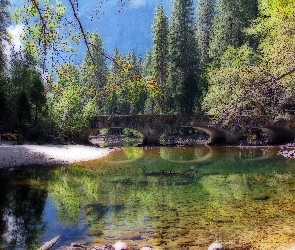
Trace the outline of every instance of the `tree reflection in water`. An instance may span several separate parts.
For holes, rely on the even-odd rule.
[[[276,249],[280,245],[286,248],[295,243],[291,230],[295,220],[295,166],[294,161],[277,157],[274,149],[252,150],[224,148],[202,148],[168,149],[155,148],[147,150],[142,149],[114,152],[108,157],[95,161],[49,169],[36,179],[36,171],[32,170],[27,178],[17,178],[12,182],[10,177],[2,177],[8,185],[1,185],[1,191],[6,194],[1,199],[1,212],[3,220],[1,222],[2,246],[7,247],[12,244],[22,244],[28,249],[38,245],[42,237],[50,240],[43,227],[49,227],[42,222],[42,213],[47,192],[57,210],[55,218],[65,230],[61,231],[55,230],[55,234],[62,234],[62,238],[57,247],[77,241],[89,245],[93,243],[111,244],[120,239],[125,240],[136,249],[145,244],[156,246],[160,249],[169,248],[175,249],[193,247],[204,250],[214,241],[220,241],[229,248],[251,246],[256,249]],[[17,230],[13,237],[9,238],[10,233],[7,229],[5,219],[9,217],[19,218]]]
[[[45,200],[47,196],[47,189],[38,185],[28,185],[27,181],[30,181],[38,183],[38,180],[29,178],[22,176],[16,177],[11,174],[2,174],[0,178],[0,188],[1,192],[0,201],[0,211],[1,215],[0,220],[1,244],[1,248],[8,249],[15,249],[20,246],[26,249],[37,249],[41,244],[40,239],[45,229],[45,225],[41,219],[44,208]]]

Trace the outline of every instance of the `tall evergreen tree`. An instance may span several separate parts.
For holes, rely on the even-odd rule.
[[[192,0],[176,0],[173,7],[170,27],[169,32],[169,55],[170,59],[169,76],[170,91],[172,100],[170,112],[185,114],[190,114],[194,113],[198,90],[198,79],[197,75],[198,71],[198,59],[196,46],[195,29],[195,24],[193,2]]]
[[[197,17],[196,23],[197,29],[197,35],[196,33],[197,38],[199,53],[201,68],[205,68],[209,61],[209,48],[212,37],[212,31],[214,16],[214,8],[216,0],[201,0],[198,2]]]
[[[161,91],[160,99],[156,100],[158,108],[160,106],[160,113],[167,113],[167,99],[168,93],[167,89],[168,73],[169,51],[168,46],[168,42],[169,28],[168,19],[164,12],[163,6],[158,4],[156,11],[156,16],[153,25],[154,45],[152,57],[152,63],[153,73],[160,87]]]
[[[244,31],[249,25],[251,20],[257,17],[257,0],[219,0],[217,5],[217,9],[216,11],[217,15],[214,20],[213,29],[213,38],[210,47],[210,54],[211,58],[216,59],[224,53],[228,46],[232,46],[237,48],[247,41]]]
[[[148,49],[144,58],[142,65],[142,75],[145,77],[151,76],[153,75],[152,62],[152,53],[154,53],[150,50],[152,49]]]
[[[154,72],[153,73],[152,56],[153,52],[149,49],[148,49],[145,56],[142,67],[142,76],[147,78],[149,77],[153,78]],[[155,113],[155,98],[154,98],[151,96],[147,96],[147,99],[146,99],[143,113],[146,114],[150,115]]]

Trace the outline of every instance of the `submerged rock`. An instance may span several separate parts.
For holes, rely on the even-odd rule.
[[[223,246],[219,243],[212,243],[208,248],[208,250],[223,250]]]
[[[267,200],[271,197],[269,196],[264,194],[260,194],[262,195],[259,195],[255,197],[253,197],[253,200]]]
[[[128,246],[127,245],[125,242],[119,241],[117,242],[111,246],[115,249],[113,250],[126,250]]]

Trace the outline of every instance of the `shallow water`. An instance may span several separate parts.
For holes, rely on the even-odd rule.
[[[219,241],[228,249],[295,249],[295,243],[295,160],[287,159],[277,155],[278,148],[247,148],[206,147],[168,148],[163,147],[150,149],[129,148],[111,153],[108,157],[95,161],[67,166],[46,167],[42,166],[22,168],[13,173],[3,172],[0,178],[0,213],[1,249],[36,249],[57,235],[61,235],[61,239],[53,249],[59,249],[75,241],[88,246],[105,244],[110,245],[119,240],[126,241],[132,249],[138,249],[144,245],[152,245],[156,249],[207,249],[212,242]]]

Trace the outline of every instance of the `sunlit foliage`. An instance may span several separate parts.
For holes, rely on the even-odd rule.
[[[136,69],[135,65],[128,61],[120,58],[116,60],[117,71],[109,75],[108,80],[108,85],[106,86],[106,90],[109,94],[109,99],[111,102],[115,94],[121,103],[134,104],[143,93],[146,93],[151,96],[155,96],[159,93],[159,89],[158,84],[156,80],[150,77],[144,78],[140,75],[140,72]]]
[[[96,89],[83,84],[80,82],[79,71],[76,66],[69,64],[61,66],[58,70],[58,80],[50,86],[51,90],[48,94],[48,106],[49,117],[59,130],[68,135],[73,136],[77,136],[84,128],[88,127],[91,120],[97,113],[98,111],[96,95]]]
[[[294,74],[295,70],[294,61],[294,53],[295,47],[293,30],[295,25],[294,12],[295,14],[295,7],[293,1],[260,1],[260,16],[246,32],[260,41],[257,52],[246,45],[236,49],[228,46],[227,50],[221,57],[219,65],[214,65],[208,70],[209,90],[202,107],[210,114],[216,115],[220,118],[226,120],[230,117],[237,115],[244,114],[249,110],[251,115],[270,115],[275,119],[280,115],[284,115],[285,109],[294,103],[292,100],[294,96]]]

